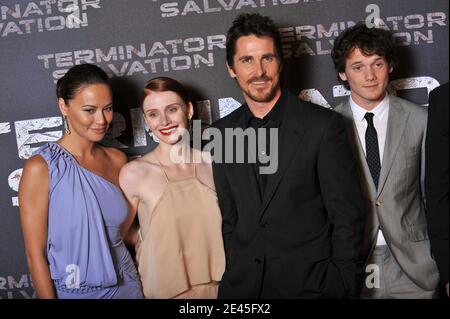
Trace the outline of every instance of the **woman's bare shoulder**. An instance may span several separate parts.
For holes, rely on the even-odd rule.
[[[128,158],[126,154],[122,151],[116,148],[110,147],[102,147],[103,150],[109,158],[113,161],[114,165],[121,167],[127,163],[128,162]]]
[[[32,193],[39,194],[44,193],[48,191],[50,174],[49,175],[48,167],[47,163],[43,157],[39,155],[35,155],[26,160],[23,169],[20,180],[19,193],[31,191]]]
[[[126,181],[136,181],[138,180],[150,182],[154,179],[163,176],[161,168],[158,163],[151,161],[152,157],[148,156],[149,154],[134,159],[125,164],[122,168],[120,174],[120,179]]]
[[[34,155],[25,161],[24,167],[23,170],[29,174],[36,176],[42,175],[44,177],[48,175],[48,167],[47,163],[43,157],[39,155]]]

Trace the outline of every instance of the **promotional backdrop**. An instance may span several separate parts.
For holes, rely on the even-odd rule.
[[[225,42],[227,30],[236,16],[244,12],[258,12],[272,17],[281,30],[285,60],[283,79],[285,85],[301,97],[325,107],[333,107],[349,94],[338,82],[330,55],[333,41],[341,31],[359,21],[365,21],[393,31],[400,63],[392,74],[389,91],[426,107],[429,90],[448,80],[449,56],[448,0],[204,0],[182,1],[152,0],[0,0],[0,205],[0,298],[36,298],[27,266],[18,212],[17,190],[24,162],[42,143],[59,139],[62,135],[62,120],[56,103],[55,83],[71,66],[82,63],[96,63],[113,78],[114,102],[115,113],[113,124],[104,143],[120,148],[132,158],[149,151],[155,145],[146,132],[139,107],[139,103],[145,82],[154,76],[171,76],[188,87],[196,102],[198,115],[206,125],[241,106],[243,98],[235,82],[229,78],[225,65]]]

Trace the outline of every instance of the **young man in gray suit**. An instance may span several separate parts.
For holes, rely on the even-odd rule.
[[[346,30],[335,40],[332,56],[339,80],[352,92],[348,100],[333,109],[345,116],[348,127],[348,132],[355,156],[358,160],[360,181],[365,198],[366,222],[362,250],[362,258],[365,262],[366,277],[362,285],[361,298],[434,298],[439,276],[435,262],[431,256],[423,194],[424,145],[427,117],[426,109],[390,94],[386,91],[388,80],[394,64],[394,52],[391,34],[387,31],[375,28],[369,28],[364,24],[360,23]]]

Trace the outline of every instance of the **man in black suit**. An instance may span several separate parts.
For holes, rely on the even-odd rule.
[[[425,152],[426,156],[425,165],[425,190],[427,211],[428,229],[432,251],[438,267],[440,275],[440,280],[446,292],[446,296],[449,297],[449,191],[449,83],[446,83],[432,91],[429,96],[428,119]]]
[[[244,143],[246,152],[257,146],[254,139],[249,138],[252,129],[259,143],[256,162],[248,155],[242,163],[221,163],[215,153],[213,166],[214,178],[223,220],[223,235],[227,259],[226,268],[219,290],[219,298],[334,298],[357,297],[361,273],[359,253],[363,232],[363,216],[362,197],[356,171],[356,164],[346,137],[344,121],[338,113],[300,100],[286,89],[280,87],[280,76],[282,65],[282,54],[280,37],[277,29],[271,20],[258,14],[244,14],[237,17],[227,34],[227,65],[230,76],[236,80],[242,91],[246,103],[230,114],[216,122],[213,126],[224,135],[231,130],[244,130],[248,133]],[[225,143],[225,155],[221,158],[226,160],[229,144]],[[265,155],[270,157],[269,166],[266,161]],[[234,156],[240,151],[235,149]]]

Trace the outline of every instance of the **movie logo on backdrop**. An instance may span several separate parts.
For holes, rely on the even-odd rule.
[[[280,28],[280,32],[285,60],[300,58],[305,55],[312,56],[329,55],[333,46],[334,40],[339,34],[347,28],[356,24],[356,21],[335,21],[327,25],[322,24],[291,26]],[[396,47],[397,46],[426,45],[434,43],[434,35],[433,31],[447,26],[448,22],[448,18],[446,12],[429,12],[427,13],[419,13],[402,16],[377,17],[377,27],[392,31]],[[388,89],[393,93],[400,90],[424,88],[429,92],[440,84],[437,80],[428,76],[419,76],[414,78],[398,79],[391,82]],[[331,108],[330,104],[316,88],[302,89],[299,96],[304,100],[329,108]],[[332,90],[334,98],[350,95],[350,92],[342,85],[334,85]]]
[[[12,275],[8,275],[5,277],[0,277],[0,299],[16,299],[20,298],[25,299],[36,299],[36,294],[34,290],[33,285],[32,279],[30,274],[21,274],[19,279]]]
[[[327,25],[320,24],[312,25],[291,26],[280,29],[283,46],[284,57],[287,59],[292,58],[297,58],[303,55],[330,55],[334,40],[339,34],[347,28],[355,25],[356,21],[337,21]],[[392,31],[395,42],[397,46],[404,46],[426,44],[430,44],[434,43],[433,30],[439,28],[447,26],[447,15],[443,12],[431,12],[427,13],[420,13],[404,16],[392,16],[383,18],[379,18],[379,27],[385,29]]]
[[[332,68],[330,55],[334,39],[344,30],[364,18],[369,19],[378,27],[393,31],[396,45],[400,47],[413,47],[414,57],[412,63],[421,62],[424,57],[448,64],[448,4],[440,4],[439,0],[430,0],[430,7],[419,0],[408,2],[381,0],[364,12],[340,13],[325,17],[321,13],[331,1],[321,0],[201,0],[181,1],[159,0],[135,0],[133,5],[124,5],[125,1],[79,0],[8,0],[8,5],[0,0],[0,42],[18,44],[25,39],[32,45],[24,57],[36,65],[38,79],[50,85],[64,75],[70,67],[83,63],[96,63],[112,77],[129,76],[139,78],[168,75],[176,77],[181,73],[189,76],[198,70],[199,76],[191,80],[206,90],[207,101],[195,101],[203,123],[210,124],[213,120],[212,112],[217,117],[224,117],[241,105],[224,86],[232,81],[227,77],[216,83],[205,82],[201,75],[211,72],[225,72],[223,59],[228,25],[221,25],[219,31],[205,31],[204,19],[209,15],[261,10],[263,14],[286,12],[290,22],[279,20],[285,62],[289,63],[312,57],[308,61],[314,68],[327,59]],[[0,299],[36,298],[32,281],[27,269],[18,221],[18,189],[23,163],[42,143],[59,139],[63,133],[63,121],[55,105],[53,90],[51,96],[32,96],[20,85],[25,71],[17,66],[17,74],[4,83],[4,93],[0,100],[0,106],[6,109],[0,121],[0,137],[8,140],[9,145],[4,153],[3,184],[1,205],[3,230],[7,230],[0,239],[9,243],[13,253],[7,251],[0,253]],[[168,35],[142,40],[118,27],[116,40],[102,42],[104,34],[92,26],[86,30],[93,18],[89,16],[94,10],[105,7],[107,2],[110,10],[129,10],[131,15],[136,10],[153,10],[157,18],[154,22],[156,26],[169,23],[172,29]],[[136,105],[130,105],[126,115],[114,111],[114,119],[105,139],[105,145],[126,149],[135,157],[150,143],[141,109]],[[418,63],[413,73],[403,69],[389,84],[388,90],[394,94],[402,90],[425,89],[429,92],[444,80],[448,81],[448,69]],[[335,105],[333,99],[349,95],[349,91],[339,84],[332,69],[332,77],[325,75],[307,87],[303,84],[298,93],[302,99],[329,108]],[[52,40],[47,49],[33,50],[41,32],[62,31],[68,43]],[[9,98],[18,94],[33,100],[33,106],[40,109],[33,115],[23,112],[13,118],[15,109],[22,111],[26,106]],[[93,42],[78,42],[73,46],[72,30],[89,33],[94,38]],[[189,34],[179,35],[178,30],[186,30],[184,17],[196,18],[198,25],[189,28]],[[5,56],[0,66],[20,64],[15,56]],[[312,18],[306,25],[299,7],[311,9]],[[133,27],[143,23],[138,21],[121,21]],[[125,146],[119,139],[125,132],[129,133]],[[345,0],[347,6],[361,3],[357,0]],[[107,22],[115,23],[113,16],[105,18]],[[220,93],[210,93],[217,85]]]
[[[16,35],[23,35],[37,32],[56,31],[67,29],[77,29],[88,26],[88,15],[87,13],[89,9],[100,9],[100,0],[47,0],[43,1],[32,1],[25,3],[23,1],[10,6],[0,5],[0,12],[1,16],[0,25],[0,37],[10,37]]]
[[[172,71],[188,70],[203,67],[215,67],[214,49],[225,49],[226,36],[222,34],[217,35],[210,35],[203,37],[199,36],[183,39],[173,39],[162,41],[156,41],[152,43],[141,43],[137,45],[126,44],[113,46],[108,48],[97,48],[83,49],[74,51],[50,53],[37,56],[37,58],[45,69],[51,70],[55,82],[65,74],[69,68],[75,65],[83,63],[94,63],[99,65],[104,68],[106,72],[113,76],[131,76],[137,74],[159,74]]]
[[[243,9],[255,9],[273,7],[284,5],[289,5],[323,1],[324,0],[195,0],[185,1],[164,1],[152,0],[155,2],[164,2],[160,5],[161,17],[166,18],[170,18],[180,16],[185,16],[195,14],[202,14],[217,13],[225,11],[237,11]]]

